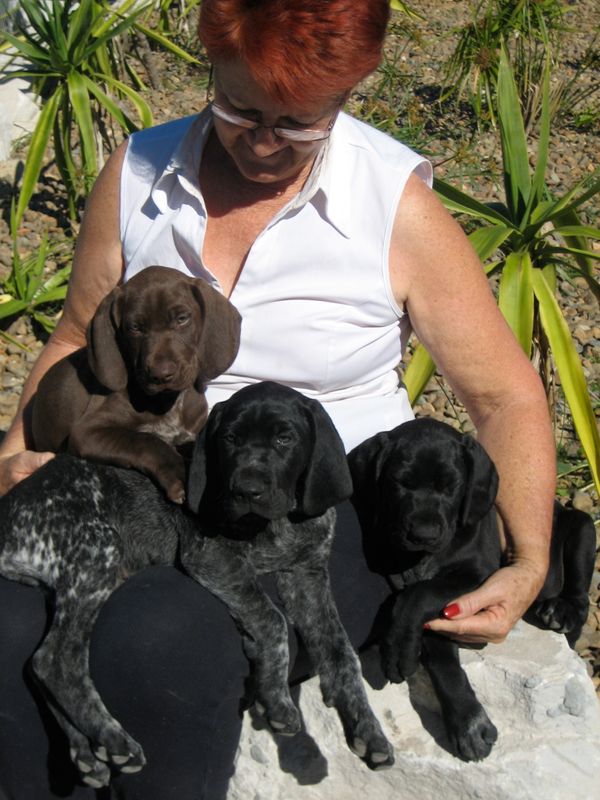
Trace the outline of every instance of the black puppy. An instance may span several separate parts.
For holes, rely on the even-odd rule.
[[[488,756],[498,733],[474,693],[460,665],[457,643],[422,629],[425,622],[439,615],[450,600],[474,589],[502,565],[494,502],[498,483],[497,471],[482,446],[470,437],[459,434],[448,425],[429,419],[418,419],[376,435],[353,450],[348,458],[354,484],[354,503],[363,528],[365,553],[371,570],[387,575],[396,594],[388,629],[381,644],[382,666],[389,680],[398,682],[414,673],[420,659],[429,672],[455,752],[464,760],[477,760]],[[550,568],[545,585],[525,618],[539,626],[565,633],[571,646],[578,637],[587,616],[589,587],[595,558],[595,532],[591,517],[581,512],[567,510],[556,504]]]
[[[331,591],[327,564],[334,532],[336,514],[334,505],[351,496],[351,480],[342,443],[331,421],[320,404],[287,387],[266,381],[240,390],[227,401],[215,406],[197,442],[189,478],[188,501],[208,535],[219,534],[227,540],[233,560],[250,566],[256,576],[273,573],[289,621],[296,627],[320,680],[324,702],[339,712],[350,747],[374,769],[393,764],[393,753],[367,700],[358,659],[341,624]],[[273,726],[291,734],[300,728],[300,719],[287,685],[289,663],[287,627],[283,616],[269,600],[270,613],[264,616],[264,635],[273,646],[261,652],[242,626],[245,647],[258,675],[257,700]],[[182,560],[193,575],[193,556],[183,547]],[[202,570],[202,552],[197,565]]]
[[[228,419],[241,454],[246,454],[245,467],[232,484],[226,482],[219,493],[228,508],[224,519],[208,501],[206,479],[213,483],[220,473],[212,457],[206,458],[203,436],[196,444],[187,493],[197,509],[202,495],[204,520],[167,500],[151,480],[136,471],[88,462],[64,454],[56,457],[0,499],[0,575],[24,583],[41,585],[53,593],[54,613],[47,634],[32,658],[33,674],[68,739],[73,760],[86,784],[96,788],[110,783],[111,771],[136,772],[146,763],[142,749],[105,708],[89,673],[89,645],[93,625],[104,602],[129,576],[152,564],[178,565],[225,603],[243,635],[248,656],[255,660],[256,693],[274,730],[292,734],[299,729],[299,715],[289,696],[287,666],[287,629],[282,616],[257,582],[256,572],[282,568],[279,583],[292,617],[298,619],[322,677],[325,697],[339,708],[352,745],[371,767],[393,763],[392,751],[368,705],[361,681],[359,664],[342,629],[328,589],[326,564],[335,513],[329,506],[350,496],[350,477],[337,434],[318,404],[274,386],[248,389],[215,411],[210,429],[218,433],[222,416]],[[256,459],[241,446],[243,433],[232,424],[236,416],[256,426]],[[270,481],[269,495],[259,499],[259,481]],[[262,515],[237,518],[251,507]],[[274,452],[259,446],[262,439],[269,442]],[[288,469],[276,470],[285,461]]]

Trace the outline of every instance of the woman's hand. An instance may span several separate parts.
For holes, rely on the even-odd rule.
[[[30,475],[45,463],[53,458],[55,454],[51,452],[44,452],[22,451],[3,457],[0,461],[0,495],[4,495],[15,485]]]
[[[538,594],[543,583],[543,572],[540,578],[540,570],[530,562],[516,562],[498,570],[476,590],[457,598],[445,607],[442,618],[432,620],[425,624],[429,630],[445,635],[459,642],[470,643],[500,643],[505,640],[509,632],[527,610]]]

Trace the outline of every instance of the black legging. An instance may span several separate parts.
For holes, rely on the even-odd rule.
[[[225,795],[241,728],[240,704],[248,669],[237,632],[223,605],[190,579],[168,566],[147,569],[128,580],[104,605],[94,630],[91,651],[91,673],[108,708],[143,748],[148,762],[140,773],[115,778],[110,790],[95,790],[80,785],[69,758],[66,740],[41,701],[24,667],[42,637],[47,619],[44,597],[40,590],[0,579],[0,800],[49,800],[53,798],[75,798],[79,800],[221,800]],[[384,580],[368,571],[363,558],[359,529],[349,502],[338,508],[338,525],[330,565],[331,581],[341,617],[356,648],[368,641],[377,610],[389,591]],[[296,659],[297,645],[291,636],[291,664]]]

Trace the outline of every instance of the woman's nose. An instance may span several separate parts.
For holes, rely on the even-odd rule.
[[[248,140],[251,148],[255,155],[259,157],[267,157],[284,148],[287,144],[281,138],[277,137],[272,128],[262,126],[252,131],[248,131]]]

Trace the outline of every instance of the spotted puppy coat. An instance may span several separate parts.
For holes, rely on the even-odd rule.
[[[350,495],[350,481],[338,436],[318,404],[281,387],[260,385],[243,391],[215,410],[209,432],[197,439],[187,489],[194,511],[168,501],[160,488],[139,472],[85,461],[61,453],[0,499],[0,574],[12,580],[45,587],[53,595],[54,611],[48,631],[31,660],[33,674],[70,744],[71,755],[85,783],[95,788],[109,784],[112,772],[138,772],[146,761],[141,747],[106,709],[89,672],[89,644],[94,623],[104,602],[129,576],[151,565],[177,565],[224,602],[243,636],[247,654],[253,660],[257,700],[274,730],[293,735],[300,728],[300,718],[289,694],[287,630],[286,621],[259,584],[258,574],[274,572],[290,619],[297,624],[321,679],[325,701],[338,709],[351,746],[373,769],[393,763],[392,750],[367,702],[358,661],[339,620],[329,587],[327,563],[335,516],[332,505]],[[214,446],[224,446],[233,435],[240,457],[233,472],[229,461],[213,462]],[[277,439],[285,442],[287,469],[278,469],[272,451]],[[212,503],[217,496],[223,500],[224,516]]]

